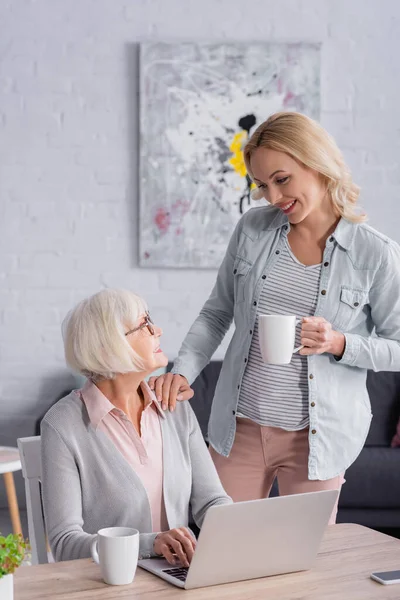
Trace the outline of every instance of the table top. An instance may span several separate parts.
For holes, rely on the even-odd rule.
[[[184,600],[277,600],[322,600],[374,600],[400,597],[400,585],[382,585],[370,579],[370,572],[400,569],[400,540],[354,524],[341,524],[328,527],[314,568],[305,572],[282,575],[191,590],[182,590],[139,568],[133,584],[125,586],[108,586],[102,582],[98,565],[89,559],[28,567],[20,567],[15,574],[15,600],[115,600],[121,599],[138,600],[157,600],[177,598]]]
[[[17,448],[10,447],[0,446],[0,474],[18,471],[22,469],[19,452]]]

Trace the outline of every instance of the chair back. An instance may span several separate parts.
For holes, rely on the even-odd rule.
[[[41,439],[39,435],[34,437],[18,438],[18,446],[22,467],[22,473],[24,478],[25,486],[27,509],[29,538],[32,551],[32,564],[44,564],[49,562],[48,559],[44,516],[42,503],[41,490],[41,476],[42,472],[41,463]]]

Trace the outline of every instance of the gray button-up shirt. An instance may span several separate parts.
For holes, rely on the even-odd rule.
[[[328,353],[308,356],[309,415],[310,419],[308,479],[324,481],[344,472],[354,461],[363,447],[369,428],[372,415],[366,385],[367,369],[400,371],[400,249],[398,244],[365,224],[357,224],[341,219],[334,233],[328,239],[324,250],[318,300],[315,316],[321,316],[331,323],[334,329],[345,333],[346,345],[343,357],[338,360]],[[227,252],[219,270],[216,283],[209,298],[186,336],[172,372],[183,374],[191,383],[210,360],[234,320],[235,330],[224,360],[212,407],[209,425],[209,442],[221,454],[228,457],[235,437],[237,403],[256,318],[257,305],[262,285],[268,286],[268,276],[290,229],[287,218],[279,209],[270,206],[251,209],[240,220],[229,243]]]

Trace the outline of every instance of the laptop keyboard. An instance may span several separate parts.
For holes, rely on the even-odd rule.
[[[183,582],[185,582],[186,578],[187,578],[188,568],[182,567],[175,567],[177,568],[163,569],[163,572],[176,578]]]

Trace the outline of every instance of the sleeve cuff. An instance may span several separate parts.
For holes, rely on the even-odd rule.
[[[190,386],[196,378],[197,375],[195,374],[193,370],[190,370],[186,368],[181,367],[179,363],[175,362],[171,371],[172,374],[178,374],[184,376],[187,380],[189,384]]]
[[[190,533],[195,541],[197,540],[196,536],[195,534],[189,526],[186,526],[186,528]]]
[[[155,533],[148,533],[140,534],[139,553],[139,559],[143,559],[150,558],[157,556],[154,550],[154,541],[159,532]]]
[[[344,334],[345,338],[345,350],[341,358],[335,358],[336,361],[342,364],[351,366],[355,365],[358,356],[360,351],[360,344],[361,346],[360,336],[352,334]]]

